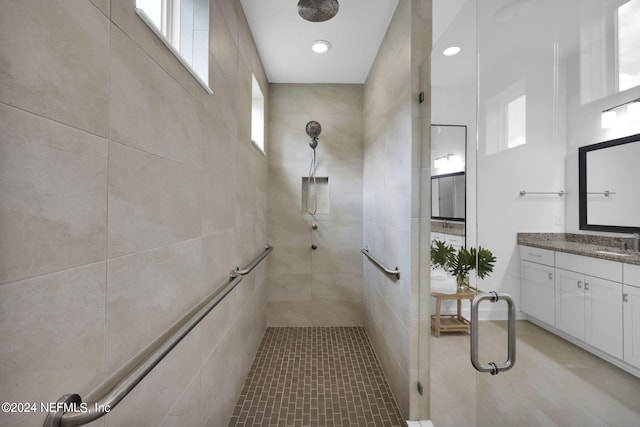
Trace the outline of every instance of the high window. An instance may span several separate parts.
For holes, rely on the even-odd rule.
[[[640,0],[630,0],[623,4],[617,8],[617,23],[616,27],[617,39],[617,64],[618,90],[621,91],[640,85]]]
[[[136,12],[156,34],[207,91],[211,93],[208,83],[209,59],[209,0],[136,0]]]
[[[487,109],[486,132],[487,140],[486,152],[488,155],[526,144],[526,93],[524,81],[520,81],[501,92],[490,100],[487,104]]]
[[[264,97],[259,85],[254,75],[252,75],[252,109],[251,132],[251,137],[252,141],[263,153],[265,152],[264,141],[264,126],[265,118]]]

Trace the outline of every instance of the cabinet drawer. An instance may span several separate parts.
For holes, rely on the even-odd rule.
[[[571,271],[577,272],[604,279],[621,283],[623,270],[622,263],[594,258],[559,252],[555,256],[556,267]]]
[[[445,234],[445,239],[446,243],[447,243],[454,246],[455,247],[460,247],[464,246],[464,237],[460,236],[447,234],[446,236]]]
[[[437,240],[440,241],[445,241],[445,236],[443,233],[433,232],[431,234],[431,240],[432,242]]]
[[[640,266],[632,264],[623,264],[623,275],[624,283],[633,286],[640,287]]]
[[[554,266],[554,251],[526,246],[521,245],[519,251],[520,249],[520,259],[536,263],[552,266]]]

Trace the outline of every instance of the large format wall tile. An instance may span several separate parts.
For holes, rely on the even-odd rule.
[[[208,140],[206,123],[207,118],[198,101],[184,92],[183,88],[142,50],[114,25],[111,32],[112,53],[111,58],[112,75],[110,89],[110,139],[196,168],[202,168],[203,144]]]
[[[174,162],[111,142],[109,146],[109,238],[108,256],[113,257],[153,248],[167,244],[200,236],[202,227],[201,194],[202,177],[198,171]]]
[[[201,300],[205,293],[202,288],[200,271],[202,248],[200,239],[194,239],[158,249],[108,260],[108,287],[106,311],[106,347],[107,354],[106,369],[108,374],[113,373],[160,335]]]
[[[105,195],[107,184],[107,141],[95,136],[8,106],[0,104],[0,186],[0,284],[98,261],[105,258],[106,221],[107,207]]]
[[[134,11],[136,0],[4,1],[0,22],[0,289],[0,373],[2,394],[7,400],[53,402],[66,393],[77,392],[84,396],[209,293],[224,283],[233,267],[245,264],[261,250],[267,238],[267,158],[250,144],[251,73],[267,88],[265,76],[239,1],[210,0],[214,43],[209,48],[209,80],[215,93],[208,94]],[[266,261],[258,267],[146,377],[114,411],[91,426],[227,425],[266,325]],[[1,425],[42,425],[44,413],[23,417],[0,415]]]
[[[0,18],[0,74],[0,101],[98,135],[107,137],[109,69],[108,65],[109,43],[109,20],[103,13],[88,1],[49,0],[44,2],[36,0],[4,1]]]
[[[235,203],[235,190],[236,184],[233,179],[229,177],[225,178],[212,175],[208,173],[202,173],[203,182],[202,187],[203,191],[202,200],[202,231],[203,235],[213,234],[234,229],[235,228],[236,216],[238,208]]]
[[[0,374],[3,401],[16,402],[36,402],[38,406],[36,413],[0,414],[0,424],[8,426],[41,425],[45,417],[40,411],[40,402],[55,402],[64,394],[77,393],[83,396],[103,381],[104,353],[104,311],[106,272],[104,261],[73,269],[16,282],[0,287]]]
[[[105,419],[105,427],[135,426],[148,427],[158,426],[168,414],[174,402],[176,402],[197,372],[199,363],[198,340],[199,334],[189,334],[133,389]]]
[[[288,325],[362,325],[361,287],[362,259],[360,252],[362,241],[363,182],[362,177],[363,155],[363,85],[315,84],[275,84],[270,86],[270,116],[268,156],[269,182],[267,191],[269,238],[277,248],[269,265],[269,285],[268,324],[281,326]],[[321,209],[313,216],[307,213],[306,187],[302,184],[308,175],[313,154],[304,127],[310,119],[320,122],[322,130],[316,151],[317,177],[328,177],[328,187],[319,194],[318,203]],[[312,242],[319,247],[311,251]],[[317,230],[312,230],[312,223],[317,224]]]
[[[419,182],[413,182],[412,156],[416,148],[413,138],[419,138],[419,133],[414,131],[414,90],[413,74],[421,60],[416,62],[411,54],[414,41],[421,30],[412,27],[411,6],[419,2],[400,1],[365,85],[364,144],[363,186],[364,190],[365,243],[390,267],[397,266],[401,272],[401,280],[393,281],[369,263],[365,265],[364,282],[365,319],[373,344],[402,412],[408,417],[416,418],[418,413],[410,406],[409,395],[418,393],[409,385],[409,371],[417,369],[417,359],[411,359],[412,342],[409,332],[417,315],[417,305],[411,302],[420,281],[412,269],[413,248],[417,248],[412,238],[412,196],[418,193],[412,190]]]

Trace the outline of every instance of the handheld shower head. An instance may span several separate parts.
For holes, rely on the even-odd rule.
[[[319,122],[311,120],[307,123],[305,129],[307,134],[311,139],[309,144],[311,148],[315,150],[317,146],[318,142],[318,137],[321,132],[321,126]]]

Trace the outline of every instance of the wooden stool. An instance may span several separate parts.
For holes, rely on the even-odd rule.
[[[470,287],[468,291],[462,291],[458,290],[455,294],[450,294],[435,292],[431,292],[431,296],[436,297],[436,305],[435,314],[431,316],[431,326],[435,332],[435,336],[439,337],[441,332],[465,331],[464,332],[470,331],[470,321],[462,316],[462,300],[468,300],[471,302],[478,292],[475,289]],[[442,300],[457,300],[457,314],[445,315],[441,315],[441,306]]]

